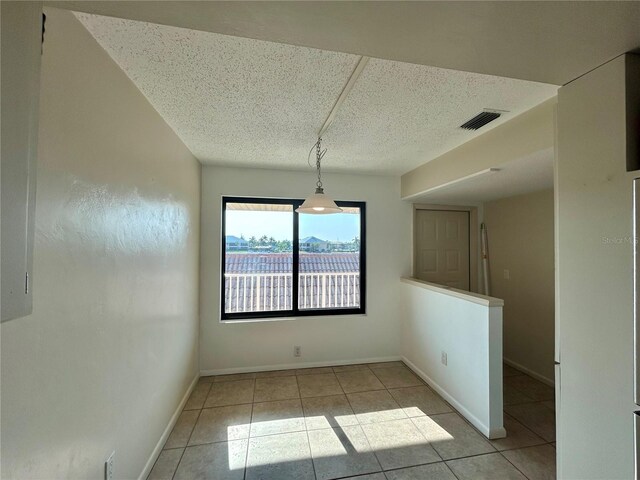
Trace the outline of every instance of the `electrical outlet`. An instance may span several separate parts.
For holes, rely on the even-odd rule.
[[[294,346],[294,357],[301,357],[301,346]]]
[[[113,451],[106,461],[105,464],[105,480],[113,480],[114,478],[114,463],[115,451]]]
[[[441,363],[446,366],[447,366],[447,353],[443,351],[441,353]]]
[[[510,271],[506,269],[504,269],[503,272],[503,276],[505,280],[509,280],[510,278]]]

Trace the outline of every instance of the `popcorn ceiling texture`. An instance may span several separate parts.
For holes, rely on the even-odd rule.
[[[76,15],[125,72],[201,162],[241,166],[282,167],[305,168],[308,151],[315,141],[317,133],[358,61],[358,56],[330,52],[120,19],[82,14]]]
[[[370,170],[404,173],[446,152],[556,95],[558,87],[551,85],[385,60],[371,59],[339,111],[334,125],[325,136],[327,145],[340,152],[346,152],[352,165],[366,165]],[[509,112],[476,133],[457,128],[485,108],[504,110]]]
[[[263,168],[306,169],[308,153],[317,134],[357,63],[359,56],[128,20],[77,13],[77,17],[136,85],[165,120],[202,163]],[[485,108],[495,108],[511,112],[491,124],[495,126],[555,95],[557,86],[371,58],[325,136],[325,146],[329,149],[322,166],[327,170],[399,175],[410,170],[478,135],[456,127]]]

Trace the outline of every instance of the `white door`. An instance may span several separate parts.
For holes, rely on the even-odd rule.
[[[470,277],[469,252],[469,211],[422,210],[416,210],[415,277],[430,282],[444,285],[463,290],[469,290]]]

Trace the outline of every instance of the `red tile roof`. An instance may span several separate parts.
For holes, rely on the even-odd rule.
[[[284,273],[292,273],[292,255],[288,253],[239,253],[227,252],[225,262],[225,273],[230,274]],[[359,253],[308,253],[300,252],[300,273],[307,273],[354,272],[359,272]]]

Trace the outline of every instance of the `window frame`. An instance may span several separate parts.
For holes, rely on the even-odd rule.
[[[333,308],[299,309],[298,304],[299,280],[299,258],[300,254],[299,241],[299,214],[295,211],[304,201],[303,199],[273,198],[242,196],[222,196],[221,209],[221,231],[220,238],[221,246],[220,283],[220,320],[226,322],[283,318],[310,317],[345,315],[366,315],[366,202],[358,201],[334,201],[338,206],[360,208],[360,250],[359,255],[360,277],[360,306],[356,308]],[[292,237],[292,308],[287,310],[256,312],[225,312],[225,286],[226,250],[226,207],[228,203],[250,203],[291,205],[293,210]]]

